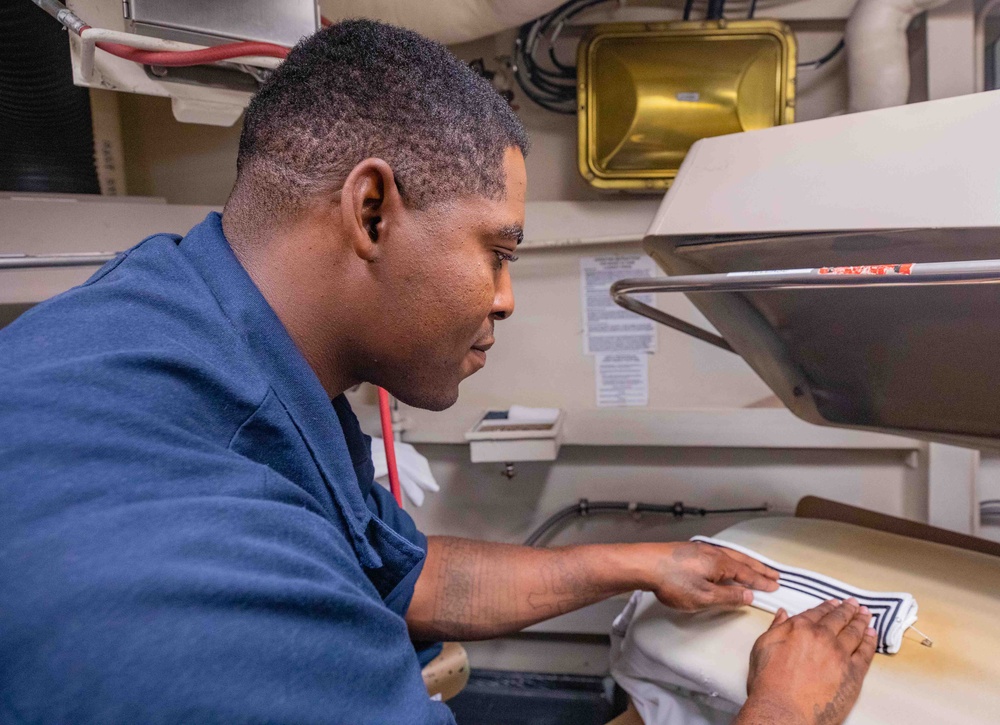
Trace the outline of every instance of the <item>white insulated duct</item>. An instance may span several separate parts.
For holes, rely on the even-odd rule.
[[[563,4],[565,0],[436,0],[430,2],[417,2],[413,0],[321,0],[320,5],[323,15],[333,22],[350,18],[369,18],[412,29],[427,37],[445,44],[461,43],[487,36],[521,25],[548,13]]]
[[[910,86],[907,28],[916,15],[945,4],[951,0],[859,0],[850,15],[846,26],[845,39],[848,61],[849,89],[849,112],[856,112],[903,105],[907,102]]]

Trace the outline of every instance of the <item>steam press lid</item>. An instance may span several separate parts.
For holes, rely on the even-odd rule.
[[[645,237],[644,248],[670,276],[827,267],[1000,259],[1000,149],[993,141],[1000,124],[1000,91],[827,119],[700,141],[693,148]],[[692,302],[794,413],[813,423],[877,430],[977,447],[1000,446],[1000,284],[979,282],[944,286],[839,288],[689,293]]]

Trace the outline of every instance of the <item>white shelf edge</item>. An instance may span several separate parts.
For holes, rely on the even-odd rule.
[[[887,434],[814,425],[800,420],[786,409],[684,410],[630,410],[624,409],[592,410],[566,410],[563,445],[608,446],[635,446],[695,448],[805,449],[910,451],[920,450],[924,443],[914,439]],[[441,414],[409,408],[403,410],[406,426],[402,439],[412,444],[468,445],[463,435],[483,414],[482,408],[456,407]],[[377,409],[370,405],[356,405],[355,410],[368,431],[378,431]]]

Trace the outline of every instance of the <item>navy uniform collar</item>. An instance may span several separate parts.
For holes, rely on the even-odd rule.
[[[369,542],[365,534],[372,515],[363,498],[354,463],[341,422],[318,378],[274,312],[234,254],[223,232],[221,216],[213,211],[180,242],[181,249],[206,282],[225,315],[241,337],[267,377],[272,389],[285,407],[309,449],[348,525],[355,550],[363,566],[377,569],[382,565],[381,559]]]

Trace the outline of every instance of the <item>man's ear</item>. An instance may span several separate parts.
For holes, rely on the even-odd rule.
[[[379,243],[392,221],[392,217],[400,209],[402,201],[391,168],[387,162],[378,158],[368,158],[355,165],[345,181],[341,195],[341,213],[349,239],[357,255],[367,261],[375,261],[380,251]]]

